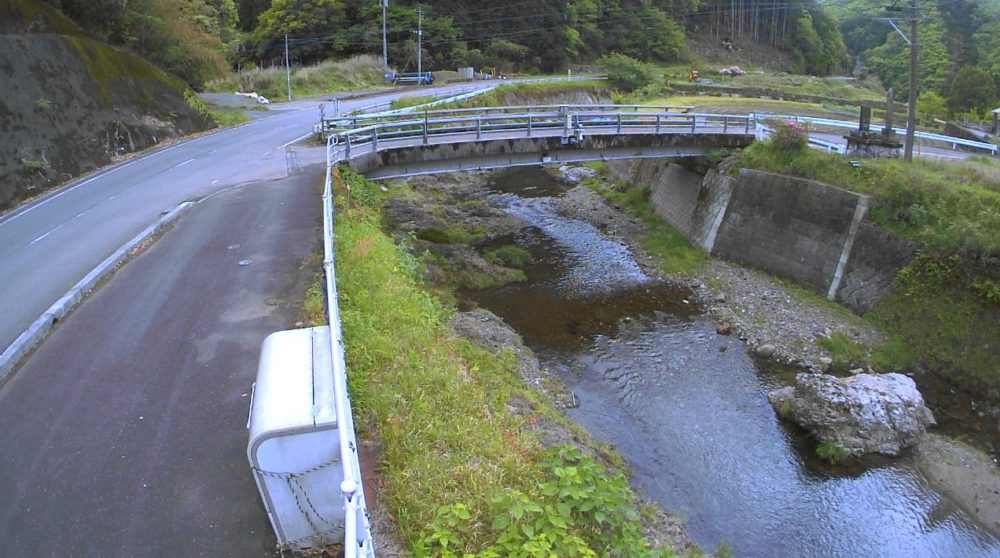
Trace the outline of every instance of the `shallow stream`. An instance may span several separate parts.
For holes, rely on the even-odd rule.
[[[494,174],[492,186],[511,212],[533,225],[512,240],[532,252],[535,261],[525,269],[529,282],[462,294],[467,303],[487,307],[516,329],[536,352],[543,366],[559,374],[580,399],[581,405],[569,414],[595,436],[613,444],[631,465],[633,481],[650,500],[687,518],[687,532],[702,548],[713,549],[727,542],[740,557],[1000,557],[1000,541],[975,524],[968,515],[930,487],[907,458],[869,461],[844,469],[817,463],[812,443],[796,430],[781,423],[766,400],[766,392],[788,380],[787,371],[773,372],[759,365],[736,337],[715,335],[715,327],[687,291],[650,279],[633,259],[628,248],[587,223],[558,216],[553,201],[564,188],[540,169],[518,169]]]

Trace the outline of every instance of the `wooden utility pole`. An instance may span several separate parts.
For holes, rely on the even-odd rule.
[[[904,146],[904,160],[908,162],[912,161],[913,146],[914,140],[916,120],[917,80],[918,34],[918,13],[917,0],[910,0],[910,19],[911,23],[909,85],[907,131]]]

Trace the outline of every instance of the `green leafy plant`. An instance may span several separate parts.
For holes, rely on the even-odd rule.
[[[845,448],[834,442],[825,442],[818,445],[816,449],[817,456],[826,461],[833,464],[839,463],[846,459],[849,455],[849,453]]]
[[[530,493],[514,490],[492,500],[490,530],[495,541],[477,554],[481,557],[520,556],[615,557],[671,556],[667,550],[653,549],[643,537],[638,510],[633,503],[627,481],[622,474],[610,475],[591,457],[583,454],[576,446],[557,446],[546,451],[539,462],[544,478]],[[432,523],[425,530],[418,547],[418,555],[457,556],[451,549],[452,543],[471,528],[472,517],[467,507],[461,504],[441,507]]]
[[[34,107],[36,111],[47,111],[52,109],[53,105],[52,101],[43,98],[39,98],[34,101]]]

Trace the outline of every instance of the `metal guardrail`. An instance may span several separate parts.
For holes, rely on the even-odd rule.
[[[360,554],[364,558],[375,558],[374,547],[371,533],[357,449],[351,440],[351,433],[355,432],[347,385],[347,375],[335,275],[334,227],[335,221],[331,170],[333,164],[328,154],[323,200],[324,271],[327,303],[327,316],[329,324],[336,411],[343,478],[340,488],[345,508],[344,552],[345,558],[356,558]]]
[[[953,150],[957,150],[958,145],[984,150],[996,156],[1000,150],[997,145],[950,136],[916,130],[914,136],[923,139],[951,144]],[[856,129],[858,126],[857,122],[844,121],[791,115],[778,115],[755,113],[758,119],[773,118],[784,119],[824,126],[840,128]],[[883,126],[872,123],[869,127],[874,131],[879,132],[883,131]],[[906,129],[893,127],[893,131],[901,135],[906,135]]]
[[[365,153],[373,153],[385,148],[499,139],[512,139],[546,137],[561,137],[568,143],[581,140],[584,136],[642,134],[669,135],[717,134],[752,135],[755,130],[754,116],[666,112],[673,107],[654,107],[638,105],[616,106],[564,105],[553,107],[500,107],[485,109],[460,109],[424,112],[416,115],[372,116],[356,120],[357,124],[372,123],[343,129],[330,135],[328,141],[328,159],[337,161],[347,160]],[[610,109],[623,109],[616,111],[600,110]]]

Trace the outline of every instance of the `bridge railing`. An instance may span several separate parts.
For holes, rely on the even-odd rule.
[[[377,123],[411,119],[418,115],[422,118],[433,119],[456,117],[468,117],[476,115],[520,114],[546,112],[575,112],[584,111],[654,113],[686,113],[692,111],[694,107],[679,105],[621,105],[609,104],[565,105],[529,105],[427,110],[412,110],[417,107],[366,114],[355,114],[323,118],[322,129],[328,134],[370,125]],[[422,106],[424,107],[433,106],[437,102]]]
[[[350,159],[362,154],[376,152],[389,146],[400,147],[497,139],[514,139],[544,137],[563,137],[567,142],[578,141],[589,135],[664,134],[729,134],[752,135],[756,129],[753,116],[668,112],[672,107],[651,107],[636,105],[604,107],[561,105],[538,107],[499,107],[491,110],[467,109],[428,111],[418,114],[398,115],[334,133],[328,139],[337,160]],[[622,110],[611,111],[599,110],[609,107]]]

